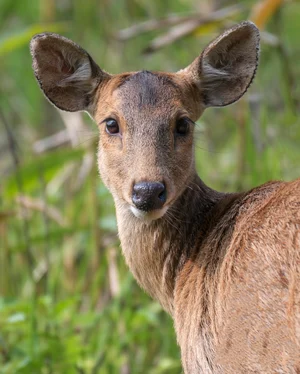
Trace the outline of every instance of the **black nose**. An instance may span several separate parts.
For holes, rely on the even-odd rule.
[[[148,211],[162,208],[162,207],[166,201],[166,189],[164,184],[159,182],[139,182],[133,186],[132,201],[135,206],[139,209],[144,211]]]

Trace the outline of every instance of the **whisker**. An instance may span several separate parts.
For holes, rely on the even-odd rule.
[[[177,222],[178,223],[190,223],[190,221],[183,220],[179,218],[176,214],[176,213],[178,214],[182,213],[173,206],[171,206],[169,210],[168,210],[166,214],[171,218]]]
[[[181,233],[177,226],[175,226],[169,218],[172,218],[170,217],[166,214],[166,217],[165,218],[168,224],[172,226],[179,234],[180,236],[181,234]]]

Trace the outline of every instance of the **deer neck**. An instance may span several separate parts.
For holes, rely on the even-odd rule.
[[[118,227],[122,250],[129,268],[138,282],[151,296],[159,301],[165,310],[172,315],[173,309],[173,296],[175,283],[177,275],[184,264],[197,251],[201,251],[201,243],[207,235],[211,212],[220,199],[225,195],[208,188],[196,174],[191,180],[186,189],[181,196],[161,219],[147,223],[133,216],[129,209],[116,199],[116,208]]]

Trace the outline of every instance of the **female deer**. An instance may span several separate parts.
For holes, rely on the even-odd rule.
[[[268,183],[245,193],[229,194],[216,192],[205,185],[195,171],[193,125],[207,106],[226,106],[239,99],[251,84],[257,67],[259,48],[259,32],[251,22],[243,22],[227,31],[206,47],[201,55],[187,68],[176,73],[149,72],[145,71],[111,75],[101,70],[86,52],[70,40],[55,34],[44,33],[33,37],[31,44],[34,71],[40,85],[48,99],[60,109],[71,111],[88,111],[99,125],[100,139],[98,162],[102,179],[111,192],[115,202],[119,233],[123,252],[129,267],[140,285],[170,313],[174,320],[185,373],[300,373],[300,179],[290,183],[278,182]]]

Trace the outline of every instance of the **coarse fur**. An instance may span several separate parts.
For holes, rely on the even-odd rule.
[[[206,186],[195,171],[193,125],[206,107],[227,105],[239,99],[251,84],[258,64],[259,36],[257,28],[251,22],[244,22],[228,30],[207,46],[199,57],[186,68],[176,73],[151,72],[145,71],[111,75],[100,69],[87,53],[71,41],[55,34],[44,33],[34,37],[31,46],[35,74],[46,96],[58,107],[65,110],[87,110],[99,126],[100,135],[98,161],[101,176],[114,198],[121,245],[127,264],[140,285],[173,317],[178,340],[181,350],[183,367],[186,374],[206,373],[300,373],[300,179],[293,182],[270,182],[245,193],[228,194],[215,191]],[[132,191],[137,182],[156,182],[165,184],[167,197],[163,207],[152,211],[142,211],[133,206]],[[119,131],[110,135],[106,124],[112,119],[117,122]],[[178,123],[188,121],[188,131],[183,134],[177,131]]]

